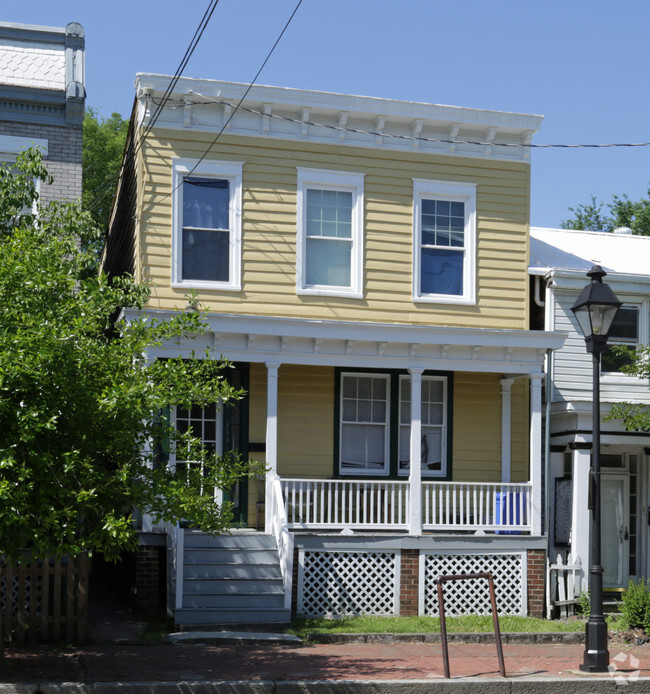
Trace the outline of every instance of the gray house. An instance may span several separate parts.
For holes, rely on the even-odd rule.
[[[83,27],[77,23],[70,23],[64,28],[58,28],[0,22],[0,161],[11,162],[22,149],[34,144],[42,149],[49,173],[54,176],[54,183],[49,186],[43,185],[39,191],[44,203],[56,199],[78,199],[81,195],[82,169],[82,130],[85,96],[84,76],[85,42]]]
[[[580,558],[585,580],[590,566],[590,513],[588,509],[588,485],[592,440],[592,363],[571,308],[588,279],[585,273],[596,263],[607,272],[605,280],[623,303],[610,332],[609,345],[647,345],[650,341],[650,237],[634,236],[625,228],[612,233],[539,228],[532,227],[531,232],[530,271],[538,323],[534,328],[567,332],[568,337],[562,348],[548,357],[547,417],[549,462],[547,472],[549,524],[549,553],[553,559],[558,553]],[[601,456],[602,554],[605,589],[614,592],[626,588],[629,577],[650,577],[650,431],[625,431],[619,421],[604,421],[613,403],[624,401],[650,405],[650,382],[625,374],[622,370],[623,361],[609,349],[601,357]]]

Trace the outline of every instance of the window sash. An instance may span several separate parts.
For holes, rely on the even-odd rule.
[[[200,162],[190,159],[173,159],[172,169],[173,222],[172,286],[192,288],[237,291],[241,290],[241,209],[243,164],[236,162],[207,160]]]
[[[616,354],[613,348],[617,346],[624,346],[635,348],[639,343],[639,325],[640,311],[638,306],[623,305],[617,313],[611,327],[606,349],[603,353],[601,359],[601,369],[602,373],[621,374],[623,367],[632,363],[632,357],[625,355]]]
[[[379,375],[355,373],[341,373],[339,466],[341,475],[387,474],[389,470],[389,437],[390,377],[386,375]]]
[[[362,298],[363,208],[363,174],[303,168],[299,167],[297,179],[297,249],[296,290],[298,294],[309,294]]]
[[[476,286],[476,184],[414,179],[414,195],[413,300],[443,303],[475,304]]]
[[[447,378],[443,376],[422,376],[421,410],[421,433],[422,437],[421,462],[422,477],[445,477],[447,470],[446,444],[447,440]],[[410,469],[410,434],[411,430],[410,415],[410,380],[408,376],[400,376],[400,387],[399,418],[400,424],[398,448],[399,452],[399,475],[408,476]]]

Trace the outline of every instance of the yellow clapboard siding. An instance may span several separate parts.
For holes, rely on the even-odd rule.
[[[436,323],[436,316],[444,317],[446,324],[473,327],[526,327],[526,269],[529,184],[529,168],[527,164],[425,154],[229,136],[222,136],[207,159],[244,162],[242,293],[211,291],[202,293],[200,300],[207,310],[326,319],[334,314],[342,320]],[[295,284],[296,242],[296,167],[319,168],[364,173],[364,261],[364,299],[356,303],[332,297],[325,301],[310,301],[296,295]],[[412,240],[413,178],[477,183],[478,240],[477,251],[479,305],[473,307],[440,305],[412,300]],[[164,283],[169,283],[171,230],[171,157],[200,157],[211,138],[205,133],[157,130],[144,147],[147,161],[141,220],[141,247],[151,248],[143,258],[143,278],[157,282],[151,300],[161,307],[173,308],[179,295]],[[499,292],[491,291],[499,283]],[[510,304],[504,313],[503,304]]]

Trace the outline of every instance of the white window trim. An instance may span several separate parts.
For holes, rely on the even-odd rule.
[[[172,163],[172,287],[230,291],[241,291],[242,209],[242,186],[243,162],[204,160],[193,170],[198,163],[197,159],[173,158]],[[229,210],[230,226],[229,253],[229,281],[182,280],[182,209],[183,180],[191,171],[192,176],[225,179],[230,183],[230,199]]]
[[[643,346],[648,344],[650,337],[650,300],[646,299],[640,300],[640,297],[618,296],[619,300],[622,301],[624,306],[638,308],[638,338],[637,345]],[[601,380],[604,385],[620,385],[624,386],[632,383],[645,384],[649,383],[650,379],[643,379],[639,377],[618,372],[612,372],[602,371],[602,363],[601,366]],[[613,343],[608,342],[608,346]]]
[[[363,219],[364,211],[363,194],[364,174],[297,167],[297,216],[296,273],[296,292],[300,295],[338,296],[352,298],[363,298]],[[317,285],[307,285],[305,281],[306,275],[306,191],[308,188],[352,192],[352,210],[350,286],[344,287]]]
[[[448,182],[413,178],[413,302],[422,302],[476,305],[476,191],[477,185],[472,183]],[[465,203],[465,255],[463,267],[463,295],[428,294],[420,292],[421,256],[421,211],[423,199],[447,200]]]
[[[391,379],[389,374],[381,373],[358,372],[352,371],[345,371],[340,374],[339,417],[339,475],[342,477],[346,476],[357,477],[369,476],[374,477],[388,477],[390,470],[390,429]],[[357,468],[350,468],[344,469],[342,459],[343,425],[348,423],[343,420],[343,398],[344,389],[343,385],[345,377],[380,378],[386,381],[386,417],[383,425],[384,429],[384,466],[382,470],[361,470]]]
[[[447,474],[448,461],[447,456],[448,430],[448,376],[422,375],[422,381],[438,381],[442,383],[443,389],[443,398],[442,405],[443,411],[442,424],[438,425],[442,431],[441,442],[441,470],[437,471],[421,470],[421,477],[429,479],[446,478]],[[399,384],[400,390],[397,401],[399,410],[398,415],[398,453],[402,426],[401,419],[401,409],[402,405],[401,394],[402,382],[410,382],[410,375],[400,375],[399,380]],[[398,477],[409,477],[410,470],[406,469],[404,470],[400,469],[398,459]],[[426,427],[423,420],[421,423],[422,430]]]

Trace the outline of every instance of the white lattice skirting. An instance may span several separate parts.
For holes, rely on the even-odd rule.
[[[297,612],[299,616],[392,615],[399,613],[399,594],[400,554],[396,552],[342,551],[320,551],[300,550],[298,583]]]
[[[436,579],[439,575],[450,575],[485,572],[491,572],[493,576],[498,610],[499,614],[527,615],[526,551],[506,554],[486,553],[448,552],[443,554],[427,553],[421,555],[420,582],[420,614],[435,616],[439,615]],[[445,613],[449,616],[476,614],[491,614],[491,609],[487,579],[478,579],[443,583]]]

